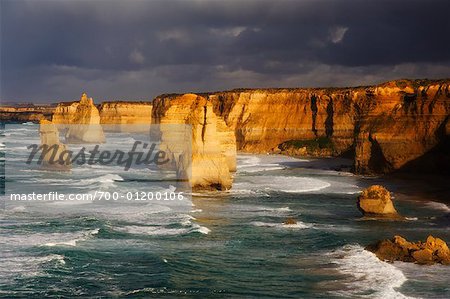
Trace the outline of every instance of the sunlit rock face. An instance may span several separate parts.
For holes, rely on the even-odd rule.
[[[147,129],[151,123],[152,104],[148,102],[131,102],[116,101],[112,102],[105,102],[101,104],[99,109],[100,117],[100,122],[105,130],[110,131],[124,132],[133,131],[142,131]]]
[[[75,115],[79,102],[64,102],[58,104],[53,114],[52,118],[52,122],[55,124],[71,124]]]
[[[56,107],[49,105],[42,105],[42,106],[30,104],[30,105],[23,107],[24,106],[19,107],[13,106],[0,106],[0,122],[31,122],[38,123],[42,120],[47,119],[51,119],[53,113]]]
[[[375,86],[347,88],[281,89],[254,89],[219,92],[204,94],[213,104],[215,113],[223,117],[228,126],[235,130],[238,150],[258,153],[279,151],[278,146],[287,141],[298,141],[310,143],[326,139],[327,148],[316,151],[337,156],[347,152],[353,152],[355,171],[359,173],[384,173],[393,171],[403,167],[414,167],[421,170],[441,164],[449,160],[434,152],[432,160],[420,161],[428,151],[440,148],[441,153],[446,151],[441,146],[448,146],[450,101],[449,80],[398,80]]]
[[[100,122],[100,117],[98,109],[94,104],[93,99],[88,97],[86,93],[83,93],[79,102],[76,102],[68,104],[59,104],[52,119],[53,123],[63,125],[58,128],[67,128],[66,139],[69,143],[101,143],[105,142],[105,137]]]
[[[59,133],[56,125],[49,121],[44,119],[40,121],[40,125],[39,130],[41,142],[41,146],[45,146],[41,152],[43,156],[42,159],[42,164],[44,168],[54,170],[67,171],[71,169],[71,163],[65,159],[64,153],[67,149],[66,145],[61,143],[59,139]]]
[[[378,185],[373,185],[368,188],[362,191],[357,200],[357,205],[358,209],[362,212],[364,216],[372,217],[391,218],[401,218],[395,208],[389,191],[382,186]]]
[[[374,253],[380,260],[392,262],[396,261],[409,262],[425,265],[429,265],[437,263],[445,265],[450,265],[450,251],[446,242],[439,238],[429,235],[426,240],[427,241],[410,242],[401,236],[397,235],[390,239],[382,240],[374,244],[368,245],[365,249]]]
[[[153,103],[153,114],[152,119],[155,124],[160,124],[162,148],[169,152],[178,152],[176,143],[165,141],[168,140],[180,140],[178,136],[179,132],[170,128],[170,125],[177,124],[189,125],[191,128],[191,157],[181,156],[173,158],[177,164],[178,171],[183,177],[183,173],[187,174],[191,187],[195,190],[203,190],[214,189],[223,190],[231,188],[232,180],[231,172],[236,169],[236,147],[235,143],[234,132],[225,124],[224,120],[219,117],[214,113],[212,103],[205,98],[194,94],[187,94],[178,96],[162,96],[155,99]]]
[[[363,112],[358,123],[355,139],[355,171],[361,173],[384,173],[393,171],[403,167],[415,166],[418,170],[425,170],[430,167],[437,169],[450,161],[440,153],[448,151],[449,132],[445,129],[448,125],[450,110],[450,98],[449,81],[425,83],[427,82],[401,80],[383,84],[370,89],[369,97],[360,104]],[[432,150],[434,151],[432,159],[425,159],[424,154]],[[448,150],[443,149],[446,145]],[[439,147],[439,151],[434,150]]]

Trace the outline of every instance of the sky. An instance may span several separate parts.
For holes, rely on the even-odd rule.
[[[376,84],[397,78],[450,78],[450,1],[446,0],[235,0],[210,1],[202,0],[93,0],[0,0],[1,21],[0,76],[0,100],[5,101],[32,102],[50,102],[78,99],[84,90],[97,101],[114,100],[149,100],[162,93],[202,92],[240,88],[354,86]]]

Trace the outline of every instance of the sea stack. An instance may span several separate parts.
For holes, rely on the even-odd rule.
[[[236,146],[234,132],[227,126],[223,120],[214,113],[212,103],[205,98],[194,94],[186,94],[181,96],[167,97],[160,97],[154,100],[152,120],[156,124],[160,124],[161,143],[164,150],[175,155],[173,159],[180,177],[186,177],[193,190],[223,190],[230,189],[232,184],[232,173],[236,168]],[[181,153],[178,148],[181,141],[172,125],[190,126],[190,149]],[[185,155],[190,151],[190,156]]]
[[[72,143],[105,143],[105,138],[104,133],[100,124],[100,117],[99,112],[97,108],[94,104],[92,98],[88,98],[87,94],[83,93],[77,106],[72,116],[69,116],[68,120],[70,125],[67,133],[66,138],[67,142]]]
[[[382,186],[378,185],[374,185],[364,190],[358,198],[357,205],[358,209],[362,212],[364,216],[372,217],[391,218],[398,218],[400,217],[395,208],[392,201],[389,191]]]
[[[44,168],[52,170],[67,171],[71,169],[71,165],[69,161],[64,160],[64,156],[63,152],[67,150],[66,145],[61,143],[59,139],[59,134],[57,128],[53,123],[45,119],[40,121],[40,126],[39,130],[41,142],[41,146],[45,147],[42,152],[43,153],[42,164]],[[44,149],[48,147],[48,151]],[[54,146],[54,150],[52,149]]]

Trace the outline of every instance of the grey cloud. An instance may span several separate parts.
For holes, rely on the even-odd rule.
[[[378,80],[388,69],[391,73],[386,78],[394,76],[404,77],[408,76],[425,77],[449,76],[450,54],[450,23],[447,16],[450,6],[446,0],[377,1],[343,0],[339,1],[327,0],[270,1],[266,0],[228,1],[171,0],[163,1],[44,1],[1,0],[1,38],[2,99],[61,98],[73,97],[84,85],[99,92],[100,97],[150,97],[162,92],[222,89],[254,84],[259,87],[288,85],[297,86],[331,84],[364,84],[369,79]]]

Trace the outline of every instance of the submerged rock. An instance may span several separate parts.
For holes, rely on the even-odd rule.
[[[394,238],[390,240],[388,239],[382,240],[374,244],[369,245],[365,249],[374,253],[380,260],[394,262],[392,261],[414,262],[420,264],[431,264],[438,263],[446,265],[450,265],[450,251],[445,241],[430,235],[425,242],[419,241],[415,243],[407,241],[406,239],[400,236],[394,236]]]
[[[362,212],[364,216],[375,217],[381,217],[396,218],[400,217],[397,212],[393,204],[389,191],[380,185],[373,185],[363,191],[361,195],[358,198],[357,205],[358,209]]]
[[[292,218],[287,218],[284,222],[283,224],[286,225],[296,225],[297,223],[296,219]]]

